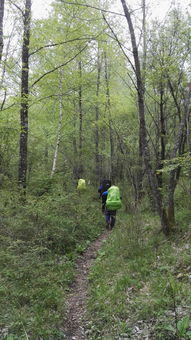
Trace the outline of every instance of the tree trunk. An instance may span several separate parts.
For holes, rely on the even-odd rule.
[[[83,118],[82,101],[82,64],[81,59],[78,64],[79,76],[79,82],[78,95],[79,113],[79,159],[78,172],[78,176],[80,176],[81,177],[83,173],[82,154],[83,138]]]
[[[109,79],[109,75],[108,66],[107,55],[105,51],[104,55],[105,65],[105,74],[106,92],[106,112],[108,112],[109,116],[109,131],[110,149],[110,159],[109,174],[108,174],[112,181],[113,179],[114,181],[114,146],[113,139],[112,124],[110,108],[110,96]]]
[[[21,85],[21,101],[20,116],[21,128],[20,137],[19,172],[19,184],[21,188],[26,189],[27,163],[27,154],[28,132],[28,92],[29,92],[28,88],[29,66],[29,55],[30,33],[31,7],[31,0],[26,0],[25,6],[24,21],[23,45],[22,48],[22,62]]]
[[[146,28],[146,0],[142,0],[143,16],[143,59],[142,63],[143,75],[143,83],[145,87],[145,77],[146,67],[147,51],[146,37],[147,33]]]
[[[4,53],[4,62],[2,66],[2,73],[0,79],[0,87],[3,91],[3,86],[5,77],[6,67],[6,62],[8,59],[9,50],[11,43],[11,39],[13,36],[15,29],[15,25],[13,25],[12,30],[9,36],[8,41],[6,45],[6,49]],[[4,93],[0,107],[0,111],[3,110],[6,101],[7,95],[7,90],[5,87]]]
[[[62,88],[63,74],[61,69],[60,74],[60,83],[59,90],[60,88],[59,101],[59,120],[58,127],[57,140],[54,155],[52,169],[51,173],[51,177],[53,176],[56,170],[57,161],[58,157],[58,151],[60,143],[61,138],[61,134],[62,120],[63,116],[62,99]]]
[[[74,111],[73,122],[73,126],[74,132],[72,137],[73,153],[73,172],[74,178],[78,178],[78,150],[77,137],[77,124],[76,115],[75,113],[79,110],[76,107],[76,103],[74,99]]]
[[[1,0],[0,3],[0,61],[1,63],[3,48],[3,25],[4,9],[4,0]]]
[[[176,168],[178,169],[175,169],[170,172],[170,176],[168,190],[168,217],[170,226],[173,227],[175,224],[174,200],[174,194],[176,187],[180,174],[180,167]],[[186,129],[186,124],[189,114],[189,110],[191,95],[191,87],[189,87],[185,101],[184,108],[184,112],[180,123],[179,130],[177,137],[175,141],[174,148],[172,153],[171,158],[175,158],[177,154],[177,153],[179,149],[180,151],[183,140],[185,141],[184,137],[184,133]]]
[[[100,114],[99,109],[99,98],[100,84],[101,68],[101,64],[99,47],[98,45],[98,50],[97,69],[97,73],[96,92],[96,97],[95,118],[96,127],[95,134],[95,154],[96,172],[96,180],[99,181],[100,177],[100,166],[99,147],[99,132],[98,123]]]
[[[144,85],[142,79],[141,73],[140,62],[136,40],[134,29],[132,22],[130,13],[126,4],[126,0],[121,0],[124,12],[128,25],[130,33],[131,41],[132,48],[135,67],[135,72],[137,84],[138,108],[139,112],[140,135],[142,146],[142,150],[145,167],[148,178],[149,186],[152,194],[152,198],[155,203],[155,206],[159,214],[161,223],[162,230],[166,235],[169,231],[169,228],[166,213],[162,206],[162,201],[160,192],[159,192],[155,174],[152,169],[150,161],[150,156],[147,139],[147,135],[145,119],[144,95]]]
[[[160,121],[159,134],[160,134],[159,138],[160,144],[160,149],[158,158],[157,162],[158,162],[157,166],[160,171],[163,167],[163,162],[165,159],[166,149],[165,144],[166,130],[165,125],[164,106],[164,91],[162,83],[161,82],[160,91],[160,119],[159,117]],[[158,187],[162,189],[163,185],[163,181],[162,177],[163,175],[161,171],[159,174],[157,174]]]

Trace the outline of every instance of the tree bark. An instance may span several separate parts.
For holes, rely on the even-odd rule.
[[[1,0],[0,3],[0,62],[1,62],[3,50],[3,25],[4,9],[4,0]]]
[[[21,97],[20,120],[21,126],[20,139],[20,143],[19,166],[19,184],[21,188],[26,189],[27,163],[27,155],[28,133],[28,99],[29,87],[28,83],[29,73],[29,55],[30,33],[31,9],[31,0],[26,0],[25,6],[24,21],[23,45],[22,48],[22,60],[21,83]]]

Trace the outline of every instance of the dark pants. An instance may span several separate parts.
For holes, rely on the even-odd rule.
[[[105,209],[106,201],[107,197],[102,197],[102,212],[105,213]]]
[[[116,211],[111,211],[105,210],[106,223],[106,227],[109,229],[113,229],[114,226],[116,221]]]

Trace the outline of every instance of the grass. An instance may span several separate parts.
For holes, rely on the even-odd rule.
[[[58,187],[41,196],[35,195],[28,195],[26,205],[19,205],[17,193],[1,191],[0,213],[1,217],[0,234],[1,249],[0,250],[0,339],[12,340],[31,339],[56,340],[63,339],[63,320],[65,309],[65,298],[75,273],[74,263],[77,256],[101,233],[103,226],[101,214],[98,214],[100,203],[92,199],[91,191],[79,197],[77,193],[66,191]],[[89,210],[87,214],[87,201]]]
[[[176,234],[167,240],[162,234],[156,233],[159,229],[158,220],[155,216],[139,213],[127,216],[121,212],[118,217],[118,224],[102,249],[90,273],[90,279],[89,318],[94,321],[89,328],[89,339],[93,340],[106,339],[143,339],[148,336],[152,340],[187,339],[191,339],[190,333],[191,319],[189,318],[191,309],[190,284],[191,280],[190,251],[191,231],[189,226],[182,228],[183,222]],[[188,220],[188,212],[185,219]]]

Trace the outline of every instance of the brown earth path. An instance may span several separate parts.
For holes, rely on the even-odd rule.
[[[77,274],[75,279],[72,285],[71,292],[67,300],[66,305],[66,318],[64,324],[65,331],[65,335],[64,339],[69,340],[87,340],[87,327],[88,321],[86,318],[86,305],[88,294],[88,276],[89,270],[91,266],[97,255],[98,250],[102,247],[102,242],[108,238],[110,232],[108,231],[103,232],[78,259],[76,264],[77,268]]]

